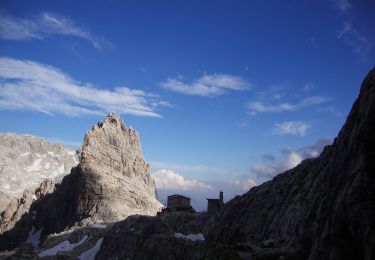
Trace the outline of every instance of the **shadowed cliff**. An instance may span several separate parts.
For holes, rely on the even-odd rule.
[[[224,243],[274,241],[278,244],[293,248],[304,258],[313,259],[375,259],[375,70],[373,69],[367,76],[362,84],[359,96],[354,103],[346,122],[331,146],[327,146],[318,158],[305,160],[298,166],[277,176],[272,180],[252,189],[245,194],[230,201],[218,218],[218,222],[209,234],[208,240]]]

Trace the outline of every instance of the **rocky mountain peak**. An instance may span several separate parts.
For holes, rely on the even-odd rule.
[[[150,166],[143,159],[139,135],[134,129],[126,127],[122,119],[118,114],[110,113],[103,122],[100,122],[93,126],[91,130],[86,133],[81,149],[79,168],[81,173],[80,176],[80,188],[78,204],[78,212],[84,218],[89,216],[95,219],[109,219],[118,220],[135,213],[151,215],[155,214],[162,205],[156,200],[155,184],[150,174]]]
[[[99,122],[93,126],[91,130],[86,133],[81,150],[81,154],[80,159],[81,163],[91,163],[100,162],[119,169],[120,165],[124,166],[126,168],[121,168],[121,171],[127,171],[128,173],[132,172],[131,169],[127,169],[133,161],[143,161],[142,156],[141,146],[138,133],[134,129],[126,127],[122,119],[118,114],[110,113],[103,122]]]

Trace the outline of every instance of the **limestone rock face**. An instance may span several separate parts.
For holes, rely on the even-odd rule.
[[[0,234],[14,227],[16,223],[20,220],[22,216],[28,213],[33,202],[39,198],[49,193],[54,191],[55,183],[61,182],[62,178],[70,172],[71,168],[78,164],[78,156],[74,150],[67,148],[60,144],[54,144],[36,136],[7,133],[0,136]]]
[[[0,135],[0,191],[9,197],[18,199],[22,197],[24,192],[28,190],[32,191],[40,185],[45,180],[52,179],[59,183],[65,175],[70,173],[71,168],[78,164],[78,157],[75,150],[67,148],[60,144],[51,143],[39,137],[28,135],[21,135],[10,133]]]
[[[104,121],[97,124],[90,131],[86,133],[81,149],[79,168],[79,175],[77,213],[80,219],[87,218],[91,221],[112,221],[121,220],[130,215],[138,214],[151,215],[155,215],[162,206],[156,198],[155,185],[150,173],[150,166],[143,160],[142,155],[141,146],[138,133],[131,128],[127,128],[119,116],[115,114],[110,114]]]

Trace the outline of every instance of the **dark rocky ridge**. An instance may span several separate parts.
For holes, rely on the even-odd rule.
[[[318,158],[306,160],[293,169],[279,175],[270,181],[252,189],[242,196],[234,199],[228,203],[219,217],[219,221],[208,235],[208,240],[224,243],[245,242],[258,242],[272,239],[283,245],[293,248],[305,259],[375,259],[375,70],[372,70],[363,82],[359,96],[355,102],[345,124],[331,146],[327,146]]]

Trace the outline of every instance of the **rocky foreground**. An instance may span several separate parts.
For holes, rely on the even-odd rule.
[[[130,138],[129,143],[131,148],[126,154],[115,152],[106,154],[109,158],[101,157],[97,150],[100,143],[116,147],[119,141],[111,136],[124,130],[116,117],[108,117],[105,124],[114,124],[112,130],[100,130],[104,126],[99,124],[85,138],[86,149],[82,149],[80,165],[67,176],[49,199],[35,201],[35,209],[39,214],[32,223],[34,230],[26,232],[22,246],[15,250],[2,253],[2,257],[12,259],[54,257],[64,259],[169,259],[375,259],[375,68],[368,75],[364,81],[358,98],[355,102],[345,124],[331,146],[326,146],[320,157],[306,160],[296,167],[277,176],[273,179],[228,202],[219,214],[212,216],[204,214],[165,214],[157,217],[134,215],[120,221],[115,219],[126,216],[128,207],[120,214],[113,213],[122,207],[111,207],[111,199],[117,202],[119,197],[107,194],[112,187],[121,192],[121,187],[107,185],[101,178],[118,178],[121,173],[127,177],[137,175],[138,170],[147,172],[147,166],[141,159],[138,150],[130,151],[134,147],[138,147],[137,138]],[[135,200],[136,192],[123,200],[139,205],[137,209],[147,208],[154,195],[148,178],[140,174],[136,184],[144,183],[146,187]],[[12,236],[10,231],[7,239],[0,242],[15,241],[20,234],[20,230]],[[113,223],[100,224],[92,222],[111,219]],[[103,131],[99,139],[94,131]],[[103,163],[113,159],[121,163]],[[64,216],[66,220],[62,220],[53,214]],[[48,211],[52,217],[39,213]],[[106,167],[113,167],[113,171],[107,171]],[[89,141],[93,135],[95,142]],[[37,248],[32,248],[33,242]]]

